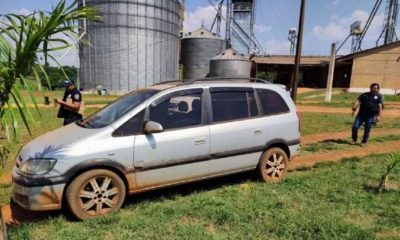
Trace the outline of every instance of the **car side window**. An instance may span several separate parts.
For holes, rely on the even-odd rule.
[[[190,94],[175,96],[169,98],[160,103],[156,106],[150,108],[150,121],[158,122],[162,125],[164,130],[180,128],[199,125],[202,123],[202,98],[201,93],[194,93]]]
[[[263,111],[263,115],[272,115],[284,113],[289,112],[289,108],[284,100],[279,94],[274,91],[266,89],[258,89],[256,90],[260,100],[262,109]]]
[[[142,132],[143,126],[143,122],[145,110],[143,110],[125,123],[123,125],[113,132],[112,136],[115,137],[122,137],[135,135],[143,133]]]
[[[258,115],[258,111],[255,100],[254,93],[250,91],[215,91],[215,90],[211,92],[213,119],[214,122],[222,122],[250,118]]]

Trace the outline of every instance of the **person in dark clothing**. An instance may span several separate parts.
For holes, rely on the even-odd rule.
[[[353,114],[359,106],[359,110],[352,127],[352,136],[353,144],[357,143],[358,134],[358,130],[364,122],[364,133],[362,141],[360,146],[364,146],[367,142],[369,137],[369,134],[373,124],[379,121],[382,115],[383,103],[383,96],[379,92],[380,88],[378,83],[374,83],[370,85],[370,92],[362,93],[358,98],[353,104],[352,108]]]
[[[64,95],[62,100],[55,99],[53,100],[57,103],[61,105],[60,106],[57,116],[59,118],[64,118],[64,122],[63,124],[64,126],[76,121],[82,119],[82,115],[79,112],[81,105],[82,100],[82,96],[80,92],[75,86],[74,82],[69,80],[65,80],[67,81],[64,81],[65,90]]]

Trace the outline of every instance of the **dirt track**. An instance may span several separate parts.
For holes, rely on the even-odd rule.
[[[314,106],[298,105],[297,108],[299,112],[307,112],[326,113],[336,113],[351,114],[351,109],[349,108],[326,107],[324,106]],[[387,118],[385,117],[391,118],[400,117],[400,110],[398,109],[389,109],[383,111],[383,118]]]
[[[302,137],[301,138],[301,143],[303,146],[308,144],[320,142],[330,140],[335,140],[339,139],[346,140],[350,140],[351,136],[351,130],[342,132],[325,133],[313,135],[310,135]],[[373,138],[374,137],[389,135],[400,135],[400,129],[373,129],[371,133]]]
[[[290,165],[290,170],[294,170],[305,167],[311,167],[317,163],[321,162],[338,161],[344,158],[353,157],[362,157],[367,156],[373,154],[393,152],[395,150],[400,149],[400,141],[389,141],[383,143],[371,144],[364,147],[359,147],[359,149],[353,149],[339,150],[327,152],[322,152],[324,153],[319,152],[311,155],[295,157],[292,161]]]

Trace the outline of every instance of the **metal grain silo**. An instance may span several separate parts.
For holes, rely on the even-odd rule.
[[[226,48],[223,40],[215,34],[210,32],[206,28],[202,27],[197,30],[193,32],[187,33],[181,41],[181,63],[183,66],[183,79],[203,78],[207,76],[209,72],[210,59],[214,57]]]
[[[155,84],[160,82],[178,79],[178,57],[180,14],[180,2],[175,0],[81,0],[81,4],[97,7],[102,14],[103,19],[102,23],[87,22],[85,39],[89,41],[91,45],[80,45],[80,70],[81,86],[85,89],[93,89],[100,85],[110,91],[122,93]]]
[[[228,49],[223,52],[217,56],[210,60],[210,77],[246,77],[246,78],[250,77],[252,62],[248,59],[234,50],[232,49]]]

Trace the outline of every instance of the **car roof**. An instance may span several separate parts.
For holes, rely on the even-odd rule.
[[[273,83],[262,79],[252,78],[225,77],[223,78],[217,77],[219,78],[207,78],[195,79],[180,81],[172,81],[159,83],[148,88],[161,91],[173,88],[176,89],[183,89],[200,87],[204,88],[205,87],[259,87],[265,88],[265,86],[269,86],[267,88],[275,89],[278,88],[284,89],[286,86],[278,84],[273,84]]]

